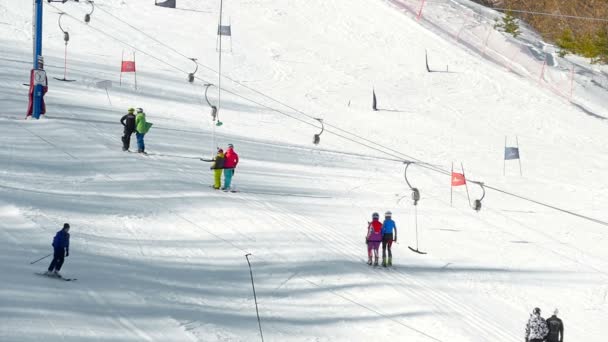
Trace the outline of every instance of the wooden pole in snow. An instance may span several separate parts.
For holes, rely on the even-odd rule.
[[[450,178],[450,205],[452,208],[453,204],[453,190],[452,179],[454,171],[454,167],[453,165],[454,163],[452,162]]]
[[[521,155],[518,141],[518,137],[516,135],[516,144],[518,152],[518,159],[520,171],[520,176],[523,176],[521,160]]]
[[[466,179],[465,171],[464,170],[463,163],[461,163],[461,167],[463,176],[465,183],[465,187],[467,195],[469,206],[470,207],[471,207],[470,194],[469,196],[468,185]]]

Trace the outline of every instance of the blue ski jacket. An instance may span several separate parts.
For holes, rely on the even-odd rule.
[[[62,229],[62,230],[58,231],[55,236],[53,240],[52,246],[56,249],[62,249],[69,250],[69,244],[70,234]]]
[[[392,234],[396,226],[395,222],[391,219],[385,219],[382,226],[382,234]]]

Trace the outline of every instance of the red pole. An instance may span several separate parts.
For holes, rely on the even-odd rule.
[[[512,65],[514,64],[516,55],[518,51],[516,50],[513,54],[509,61],[510,63],[508,65],[508,71],[511,72],[512,72]]]
[[[423,8],[425,4],[426,0],[422,0],[421,5],[419,9],[418,16],[417,14],[416,20],[420,20],[422,15]]]
[[[122,77],[124,58],[124,49],[123,49],[121,57],[120,75],[119,84],[121,87],[122,83]]]
[[[135,55],[135,51],[133,51],[133,61],[135,70],[134,74],[135,80],[135,90],[137,90],[137,71]]]
[[[450,178],[450,205],[452,208],[453,204],[453,190],[452,179],[454,171],[454,167],[453,165],[454,163],[452,162]]]
[[[542,80],[544,75],[544,71],[546,64],[546,58],[543,62],[539,79],[539,84]]]
[[[459,41],[460,37],[460,36],[466,25],[466,22],[465,22],[460,29],[457,34],[456,37],[455,36],[457,42]]]
[[[570,84],[571,88],[570,91],[570,101],[572,101],[573,95],[573,89],[574,71],[574,67],[573,65],[571,71]]]
[[[485,55],[487,45],[489,41],[490,36],[493,30],[491,29],[493,28],[490,28],[487,36],[484,43],[483,50],[483,55]]]

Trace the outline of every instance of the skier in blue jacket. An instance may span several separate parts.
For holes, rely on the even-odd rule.
[[[386,267],[388,266],[392,266],[392,253],[391,249],[393,241],[397,242],[397,228],[395,223],[392,219],[392,214],[389,210],[385,214],[385,219],[382,225],[382,241],[383,257],[382,266]],[[386,255],[387,249],[388,247],[388,261]]]
[[[55,234],[52,245],[54,249],[54,256],[52,261],[45,275],[50,276],[61,277],[59,272],[64,262],[64,258],[69,256],[69,244],[70,236],[69,232],[70,226],[68,223],[65,223],[62,229]]]

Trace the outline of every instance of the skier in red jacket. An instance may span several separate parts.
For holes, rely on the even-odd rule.
[[[221,190],[230,190],[231,186],[232,179],[235,172],[235,168],[237,167],[239,160],[238,154],[234,151],[234,147],[232,144],[228,144],[228,147],[225,153],[224,158],[225,158],[224,163],[224,186]]]
[[[382,224],[379,220],[379,213],[372,213],[372,223],[368,222],[368,231],[366,236],[366,240],[368,251],[368,265],[372,265],[372,250],[373,250],[375,258],[373,265],[378,267],[379,255],[379,247],[382,240]]]

